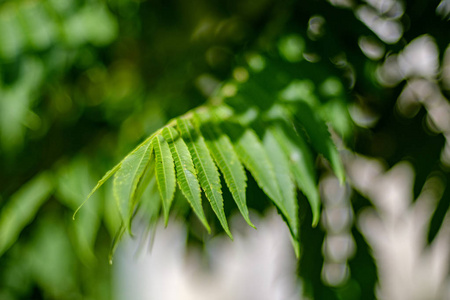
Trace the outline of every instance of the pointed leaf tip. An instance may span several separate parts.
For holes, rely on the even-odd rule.
[[[195,213],[209,233],[212,232],[203,211],[201,200],[201,194],[200,185],[197,176],[197,171],[194,166],[191,155],[186,144],[181,137],[177,130],[171,127],[165,127],[162,133],[164,138],[168,143],[175,164],[176,176],[180,189],[193,209]]]
[[[284,123],[279,123],[270,128],[271,131],[285,154],[289,159],[290,169],[297,186],[303,193],[306,197],[310,205],[313,217],[313,226],[317,225],[320,218],[320,198],[318,188],[316,182],[316,175],[314,165],[313,157],[311,150],[301,136],[296,133],[293,128]]]
[[[122,164],[123,160],[120,162],[110,170],[98,181],[96,185],[91,191],[86,198],[78,208],[77,208],[72,217],[73,220],[75,220],[75,218],[80,209],[81,209],[90,198],[106,181],[119,170]]]
[[[203,136],[193,127],[189,120],[183,119],[177,119],[177,125],[184,141],[185,141],[193,160],[194,165],[198,173],[198,178],[201,186],[207,197],[214,212],[218,218],[223,228],[229,237],[233,240],[227,221],[225,214],[219,173],[204,140]]]
[[[316,227],[318,225],[320,218],[320,214],[313,214],[313,216],[312,227]]]
[[[148,164],[149,164],[152,150],[151,141],[149,140],[146,144],[142,144],[139,148],[129,154],[122,162],[120,169],[115,173],[113,189],[115,200],[122,218],[128,231],[131,235],[131,221],[136,203],[135,198],[136,191],[138,184],[146,169]]]
[[[294,238],[297,238],[298,234],[299,219],[298,212],[298,208],[296,190],[292,177],[288,155],[287,156],[276,139],[274,134],[271,130],[267,130],[264,134],[263,141],[264,148],[273,167],[276,183],[280,192],[280,198],[274,201],[275,203],[283,214],[287,224]]]
[[[158,187],[162,202],[164,219],[165,226],[167,227],[169,216],[170,208],[173,201],[174,196],[176,188],[175,168],[174,163],[169,145],[162,135],[157,135],[153,141],[153,146],[155,153],[155,170],[157,182]]]
[[[246,183],[247,177],[243,166],[239,159],[231,142],[228,136],[223,133],[216,123],[217,120],[213,120],[207,111],[203,109],[194,113],[193,121],[196,128],[204,137],[205,142],[216,164],[224,177],[227,186],[241,214],[249,226],[256,228],[252,223],[249,217],[248,208],[246,202]]]

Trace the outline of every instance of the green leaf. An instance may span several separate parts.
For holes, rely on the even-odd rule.
[[[120,162],[110,170],[100,179],[96,185],[91,191],[83,202],[75,211],[73,215],[73,220],[75,220],[75,217],[78,212],[91,197],[107,180],[119,170],[122,164],[123,160]]]
[[[150,160],[145,169],[138,183],[135,194],[135,199],[136,203],[134,204],[137,204],[138,200],[141,199],[144,193],[148,188],[152,180],[154,184],[156,184],[155,173],[155,163],[154,165],[155,160],[150,158]],[[153,156],[153,144],[152,146],[152,151],[149,156]]]
[[[48,173],[41,173],[23,186],[15,193],[12,196],[8,203],[3,208],[0,215],[0,256],[11,246],[14,244],[23,228],[33,220],[42,204],[47,200],[53,190],[53,177]]]
[[[142,176],[137,188],[135,197],[139,199],[137,213],[139,213],[140,217],[148,221],[148,227],[155,225],[158,219],[160,214],[161,202],[160,194],[155,173],[155,160],[151,160],[147,166],[143,176]],[[169,154],[170,156],[170,149]]]
[[[148,142],[152,140],[156,133],[154,133],[140,144],[115,166],[104,175],[98,182],[83,202],[76,210],[73,215],[73,220],[75,220],[75,217],[78,212],[90,198],[105,182],[121,168],[122,164],[128,156],[133,155],[136,151],[140,150],[143,146],[148,144]]]
[[[138,183],[144,172],[151,157],[152,145],[151,141],[147,141],[147,143],[129,155],[124,159],[120,168],[115,175],[113,189],[115,198],[121,215],[127,229],[131,231],[131,220],[133,215],[135,194]]]
[[[165,221],[165,225],[167,226],[170,208],[172,203],[176,187],[175,170],[174,164],[171,152],[169,145],[165,139],[160,135],[159,135],[154,138],[153,142],[153,146],[155,150],[155,167],[157,182],[161,197],[164,216]]]
[[[228,136],[224,135],[216,125],[211,120],[209,115],[206,111],[194,113],[194,119],[196,128],[199,129],[205,138],[205,142],[222,174],[235,202],[243,217],[250,226],[254,228],[255,227],[250,220],[246,200],[246,176],[245,171],[240,161]]]
[[[258,184],[271,199],[275,201],[279,200],[281,197],[281,193],[276,182],[276,177],[271,163],[261,142],[254,131],[247,128],[237,139],[233,141],[239,157],[241,161],[252,174]],[[235,129],[230,130],[234,131]]]
[[[149,222],[149,226],[154,225],[158,219],[161,205],[160,194],[157,183],[157,180],[154,173],[154,167],[150,166],[146,172],[147,173],[143,176],[149,179],[145,186],[145,190],[142,194],[142,198],[139,203],[139,211],[143,216]]]
[[[294,114],[294,123],[298,130],[304,129],[305,132],[309,138],[313,146],[318,152],[323,154],[326,159],[330,162],[333,169],[341,184],[343,184],[345,180],[345,173],[342,162],[336,147],[332,140],[326,124],[306,103],[300,102],[296,104],[297,106],[297,110]]]
[[[280,210],[288,221],[290,217],[283,204],[284,201],[272,163],[262,143],[254,131],[248,127],[244,128],[235,123],[227,123],[225,124],[227,131],[231,136],[239,157],[242,162],[251,173],[258,184]],[[290,229],[294,231],[294,227]],[[293,225],[291,222],[289,225]]]
[[[92,188],[93,178],[93,169],[87,157],[83,156],[76,156],[67,164],[62,165],[58,169],[57,175],[55,178],[57,181],[57,197],[59,201],[74,210],[78,208],[80,204],[84,199],[80,198],[80,194],[85,195],[89,193]],[[87,266],[93,264],[96,260],[94,248],[96,239],[101,222],[101,213],[103,210],[104,201],[98,201],[102,198],[95,199],[98,194],[92,196],[94,201],[85,204],[83,211],[78,217],[76,222],[71,222],[67,224],[70,236],[75,240],[73,247],[80,258]]]
[[[296,193],[296,188],[292,180],[290,172],[290,163],[287,156],[281,148],[272,131],[266,130],[263,139],[263,143],[269,159],[271,162],[274,170],[277,183],[281,193],[280,201],[277,205],[284,216],[289,226],[294,239],[298,239],[299,229],[298,207]]]
[[[296,134],[294,130],[285,125],[280,124],[276,124],[269,129],[269,130],[276,139],[285,154],[289,159],[289,163],[291,171],[299,189],[305,194],[311,206],[313,217],[313,226],[317,225],[320,218],[320,200],[319,193],[316,182],[316,177],[313,157],[310,149],[302,137]]]
[[[194,211],[209,233],[211,231],[204,214],[201,202],[201,193],[199,183],[197,179],[197,173],[194,167],[190,153],[184,141],[180,137],[179,133],[173,127],[165,127],[162,133],[169,145],[175,164],[177,179],[180,188],[186,198],[192,207]]]
[[[198,176],[201,187],[205,192],[206,196],[210,203],[213,210],[217,216],[221,224],[228,236],[232,239],[232,235],[229,229],[224,210],[220,179],[219,177],[219,173],[202,136],[196,131],[188,120],[179,118],[177,122],[178,129],[187,145],[193,160],[195,167],[198,172]]]

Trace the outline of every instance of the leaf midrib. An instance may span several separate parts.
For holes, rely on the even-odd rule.
[[[206,170],[204,165],[202,161],[198,152],[197,147],[193,138],[191,134],[187,125],[186,124],[182,124],[187,128],[185,128],[188,135],[192,142],[193,148],[195,151],[195,153],[199,159],[198,160],[203,170]],[[206,171],[204,176],[211,190],[213,196],[216,200],[216,198],[215,194],[213,190],[213,186],[208,178],[208,176],[206,176]]]
[[[136,178],[136,174],[135,172],[131,188],[131,193],[129,199],[133,199],[136,191],[137,186],[139,182],[139,179],[135,184]],[[141,167],[142,162],[146,156],[146,154],[148,150],[151,145],[151,141],[150,141],[147,146],[141,158],[137,167],[136,172],[140,171],[139,170],[140,165]],[[145,171],[145,167],[144,170],[143,170],[141,175],[142,177]],[[140,180],[140,177],[139,178]]]
[[[236,179],[233,173],[226,162],[222,149],[216,145],[215,146],[215,147],[218,151],[220,153],[221,159],[225,162],[224,167],[225,167],[235,183],[236,183]],[[222,134],[213,132],[212,129],[208,128],[207,129],[209,132],[210,136],[214,136],[216,133],[218,137],[218,139],[220,139]],[[239,194],[239,190],[237,190],[239,199],[242,201],[242,200]],[[236,188],[238,189],[239,188],[236,184]],[[212,142],[215,144],[215,141]]]
[[[188,171],[192,173],[191,171],[186,168],[185,167],[182,162],[180,157],[181,157],[177,147],[175,144],[175,140],[172,134],[172,132],[171,130],[167,130],[167,131],[170,136],[172,140],[171,143],[173,143],[173,148],[176,153],[177,154],[175,159],[177,159],[178,160],[183,172],[180,172],[183,174],[181,174],[184,178],[189,188],[190,196],[193,197],[194,197],[193,193],[192,192],[192,187],[187,178],[185,171]]]
[[[166,180],[167,176],[166,175],[166,161],[163,159],[162,150],[161,144],[159,138],[156,138],[160,151],[161,163],[162,161],[163,167],[162,165],[164,179],[164,183],[165,187],[164,192],[165,190],[165,199],[168,199],[168,195],[167,194],[169,189],[168,180]],[[161,137],[163,138],[162,135]]]

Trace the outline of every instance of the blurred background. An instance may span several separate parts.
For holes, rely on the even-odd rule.
[[[450,190],[447,186],[450,176],[450,0],[306,0],[302,1],[248,0],[233,1],[181,0],[0,0],[0,299],[450,299]],[[228,209],[235,241],[228,240],[217,225],[211,236],[206,235],[186,206],[178,203],[166,230],[155,217],[150,228],[136,220],[137,234],[120,244],[112,265],[108,264],[110,249],[120,221],[107,184],[97,192],[72,222],[72,215],[101,176],[146,137],[164,125],[170,119],[213,99],[218,87],[232,94],[226,80],[246,81],[244,66],[261,71],[267,83],[279,75],[278,70],[297,70],[290,86],[278,92],[268,83],[266,93],[288,100],[297,98],[320,103],[316,108],[330,123],[348,173],[346,186],[341,186],[319,157],[317,164],[323,208],[320,225],[312,229],[310,208],[301,202],[301,255],[298,261],[291,247],[287,228],[251,178],[248,183],[249,206],[258,231],[245,225],[231,205]]]

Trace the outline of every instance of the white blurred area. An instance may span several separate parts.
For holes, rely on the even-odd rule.
[[[446,140],[441,156],[441,162],[450,169],[450,103],[441,92],[441,88],[445,90],[450,90],[450,44],[445,53],[442,62],[439,61],[439,51],[433,36],[426,34],[417,37],[408,43],[400,53],[385,53],[385,47],[373,37],[367,36],[360,36],[358,43],[362,52],[369,58],[373,60],[384,60],[379,66],[376,72],[377,82],[386,87],[394,87],[405,81],[406,83],[396,104],[397,110],[403,117],[414,117],[423,105],[428,113],[426,120],[427,129],[437,133],[442,133]],[[403,27],[400,19],[405,11],[404,2],[397,0],[364,0],[365,4],[354,7],[355,15],[368,27],[375,33],[380,40],[388,44],[399,42],[403,35]],[[371,127],[375,125],[378,119],[375,113],[357,105],[350,106],[350,112],[355,122],[362,127]],[[450,0],[442,0],[436,7],[436,17],[448,18],[450,13]]]
[[[136,300],[160,299],[169,300],[223,300],[227,299],[242,300],[300,300],[300,285],[296,276],[297,261],[290,240],[289,230],[276,211],[271,211],[261,219],[256,215],[251,216],[253,223],[257,226],[257,230],[250,227],[238,216],[233,217],[230,221],[234,242],[222,234],[205,243],[208,257],[203,257],[204,253],[199,253],[194,250],[186,251],[186,226],[174,220],[170,220],[167,229],[161,223],[157,227],[152,247],[148,250],[136,251],[139,247],[139,240],[127,238],[119,247],[114,259],[114,277],[113,281],[115,300],[131,299]]]
[[[403,34],[403,26],[400,20],[405,11],[403,3],[401,1],[393,0],[365,0],[366,4],[362,4],[355,9],[355,16],[359,19],[383,41],[388,44],[393,44],[399,41]]]
[[[387,172],[381,162],[374,159],[370,159],[360,156],[355,156],[348,161],[348,172],[353,185],[358,191],[370,199],[375,208],[367,208],[360,213],[357,219],[358,226],[371,247],[377,265],[379,280],[376,294],[379,299],[409,300],[414,299],[450,299],[450,212],[446,216],[444,222],[439,232],[431,244],[427,245],[427,234],[431,217],[436,205],[442,194],[445,187],[440,177],[436,175],[431,175],[426,182],[419,197],[413,202],[413,193],[414,173],[411,165],[406,162],[400,162]]]
[[[397,111],[403,116],[411,118],[415,116],[422,106],[427,110],[426,124],[427,128],[433,132],[438,133],[442,133],[446,140],[444,147],[441,153],[441,161],[446,167],[450,167],[450,103],[442,93],[441,88],[448,90],[450,89],[450,44],[445,52],[442,64],[439,61],[439,51],[434,39],[429,35],[425,34],[413,40],[398,54],[393,54],[387,57],[385,61],[377,70],[378,81],[385,86],[396,86],[405,79],[406,82],[396,104]]]
[[[324,259],[321,275],[323,282],[330,286],[338,287],[346,282],[351,275],[347,260],[351,259],[356,251],[356,245],[351,232],[353,225],[353,212],[350,201],[351,191],[347,185],[341,185],[338,179],[333,174],[329,173],[324,175],[320,181],[321,197],[323,205],[321,222],[321,226],[325,232],[324,241],[322,247],[322,252]]]
[[[142,247],[142,240],[128,238],[121,244],[115,256],[113,281],[115,300],[131,299],[138,300],[150,299],[181,300],[233,299],[238,300],[279,300],[302,299],[301,283],[296,276],[297,263],[291,244],[287,226],[273,209],[264,217],[250,216],[258,229],[254,230],[246,224],[239,215],[233,217],[230,222],[235,241],[221,235],[206,242],[206,250],[202,253],[186,249],[186,227],[172,219],[166,229],[161,223],[157,227],[151,250]],[[357,226],[371,248],[378,269],[377,299],[395,300],[450,299],[450,212],[446,215],[443,225],[431,244],[427,244],[427,235],[431,218],[445,187],[439,174],[430,175],[417,199],[413,199],[414,172],[409,162],[400,162],[388,171],[380,160],[349,154],[345,157],[349,184],[372,202],[373,208],[362,209],[356,217]],[[357,250],[350,230],[354,219],[350,203],[350,192],[348,187],[340,186],[335,178],[327,175],[321,179],[322,195],[325,203],[321,223],[327,233],[322,250],[325,258],[321,277],[329,286],[339,286],[351,276],[347,263]]]
[[[436,9],[436,13],[442,17],[444,19],[449,19],[450,17],[450,0],[441,0],[441,1],[437,7]]]

